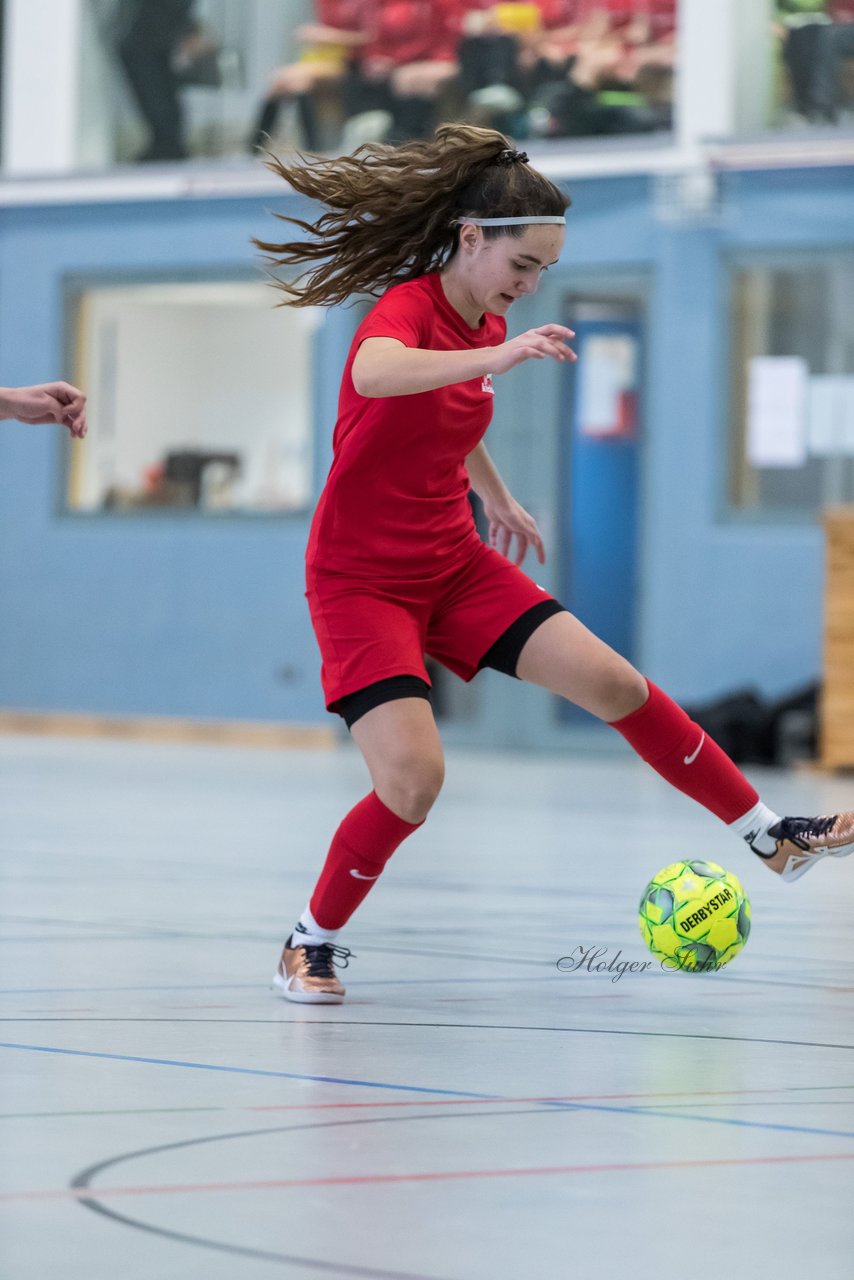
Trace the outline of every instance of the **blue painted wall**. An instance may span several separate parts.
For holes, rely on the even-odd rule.
[[[549,273],[538,297],[516,304],[514,330],[560,316],[572,284],[631,272],[648,280],[646,435],[642,460],[640,592],[636,652],[639,665],[680,699],[698,700],[749,682],[773,694],[815,677],[820,665],[823,564],[821,529],[815,525],[747,522],[729,517],[724,502],[727,395],[727,269],[734,256],[854,245],[854,170],[737,174],[725,179],[723,216],[713,224],[679,228],[655,222],[651,179],[619,178],[575,182],[564,263]],[[302,595],[302,557],[308,518],[149,516],[73,517],[60,512],[65,441],[52,429],[5,425],[0,432],[0,707],[318,722],[324,718],[317,677],[319,665]],[[269,201],[247,198],[0,209],[0,385],[31,383],[69,373],[64,307],[70,281],[118,274],[215,276],[253,271],[250,235],[270,233]],[[491,448],[518,497],[548,522],[555,511],[560,393],[559,372],[536,364],[516,371],[499,384]],[[354,320],[352,312],[335,311],[322,329],[316,387],[318,482],[326,470],[339,374]],[[547,587],[558,566],[536,576]],[[516,701],[514,729],[518,741],[520,706]]]
[[[318,692],[319,663],[302,596],[302,555],[309,518],[241,518],[213,520],[192,515],[72,516],[60,513],[65,441],[54,429],[6,425],[0,433],[0,705],[21,708],[308,721],[324,716]],[[215,275],[255,270],[249,236],[271,230],[270,214],[257,199],[139,205],[4,210],[0,216],[0,384],[11,385],[46,380],[69,370],[64,330],[68,281],[121,273]],[[335,382],[324,376],[323,364],[341,365],[353,318],[341,313],[331,316],[321,338],[322,363],[316,377],[317,424],[334,422]],[[321,467],[328,465],[328,450],[321,449]]]
[[[854,169],[837,169],[782,173],[735,174],[725,178],[722,220],[715,230],[657,230],[657,268],[651,330],[648,451],[645,461],[644,563],[640,647],[648,671],[683,699],[703,698],[749,683],[775,695],[819,676],[821,665],[823,598],[823,538],[820,524],[764,522],[734,518],[726,509],[729,319],[727,309],[728,271],[732,262],[761,259],[763,254],[851,246],[854,241]]]

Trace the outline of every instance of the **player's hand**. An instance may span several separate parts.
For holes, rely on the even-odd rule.
[[[528,359],[542,359],[549,357],[560,362],[574,362],[578,357],[566,343],[575,336],[574,331],[557,324],[547,324],[538,328],[532,329],[494,348],[491,370],[492,374],[502,374]]]
[[[540,564],[545,563],[545,550],[541,534],[533,518],[515,499],[511,498],[501,505],[484,503],[484,513],[489,523],[489,544],[519,567],[523,563],[529,547],[533,548]],[[512,546],[514,537],[516,541],[516,555],[512,555]]]
[[[66,382],[59,381],[51,383],[11,389],[4,398],[8,413],[19,421],[33,425],[59,423],[67,427],[73,438],[83,438],[87,432],[86,411],[86,397],[79,389]]]

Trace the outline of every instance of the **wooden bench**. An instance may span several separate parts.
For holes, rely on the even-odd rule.
[[[854,506],[830,508],[825,512],[826,562],[824,649],[824,674],[821,704],[820,762],[827,768],[854,768]]]

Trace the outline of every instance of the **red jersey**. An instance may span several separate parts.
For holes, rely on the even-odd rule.
[[[364,58],[380,57],[389,59],[396,65],[404,65],[416,61],[437,59],[444,60],[453,57],[454,43],[446,25],[442,0],[316,0],[317,19],[328,27],[363,33],[369,37],[368,43],[356,50],[357,56]]]
[[[364,0],[367,30],[371,32],[371,41],[362,51],[363,58],[388,58],[397,67],[417,61],[448,60],[453,56],[453,42],[449,34],[440,0]]]
[[[663,35],[676,29],[677,0],[535,0],[542,15],[543,24],[547,29],[567,25],[580,24],[601,13],[608,13],[611,28],[625,25],[636,18],[648,18],[656,35]]]
[[[469,482],[464,460],[485,435],[492,417],[493,395],[490,375],[421,393],[381,398],[360,397],[352,384],[352,363],[361,344],[368,337],[393,337],[408,347],[435,350],[475,349],[504,343],[507,328],[503,317],[486,314],[477,328],[470,328],[446,298],[438,272],[390,288],[357,329],[344,369],[333,441],[334,459],[313,520],[306,557],[308,567],[365,578],[423,578],[447,570],[457,555],[465,554],[478,539],[468,498]]]
[[[362,30],[363,20],[364,0],[315,0],[316,20],[322,24],[336,29],[348,31],[358,31]]]

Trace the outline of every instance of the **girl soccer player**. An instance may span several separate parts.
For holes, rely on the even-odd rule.
[[[343,373],[331,469],[313,520],[307,554],[307,598],[323,661],[322,678],[327,708],[344,718],[367,764],[374,788],[342,819],[312,896],[285,944],[274,983],[289,1001],[338,1004],[346,994],[334,970],[351,955],[336,939],[399,845],[425,820],[443,782],[443,754],[432,711],[426,653],[468,681],[485,666],[549,689],[612,725],[663,778],[717,815],[783,880],[795,880],[821,858],[854,852],[854,813],[817,818],[780,817],[769,809],[727,755],[668,697],[525,575],[519,566],[530,548],[543,563],[544,547],[535,521],[511,495],[482,442],[493,412],[493,380],[527,360],[573,361],[570,329],[550,322],[507,340],[505,317],[517,299],[536,291],[541,274],[559,260],[569,199],[498,132],[446,124],[432,140],[393,147],[372,143],[341,159],[271,164],[293,188],[327,206],[315,224],[288,218],[310,238],[286,243],[256,242],[278,267],[302,266],[302,276],[279,282],[290,305],[333,305],[363,291],[382,295],[357,330]],[[478,537],[468,500],[469,486],[480,496],[489,528],[489,546]]]

